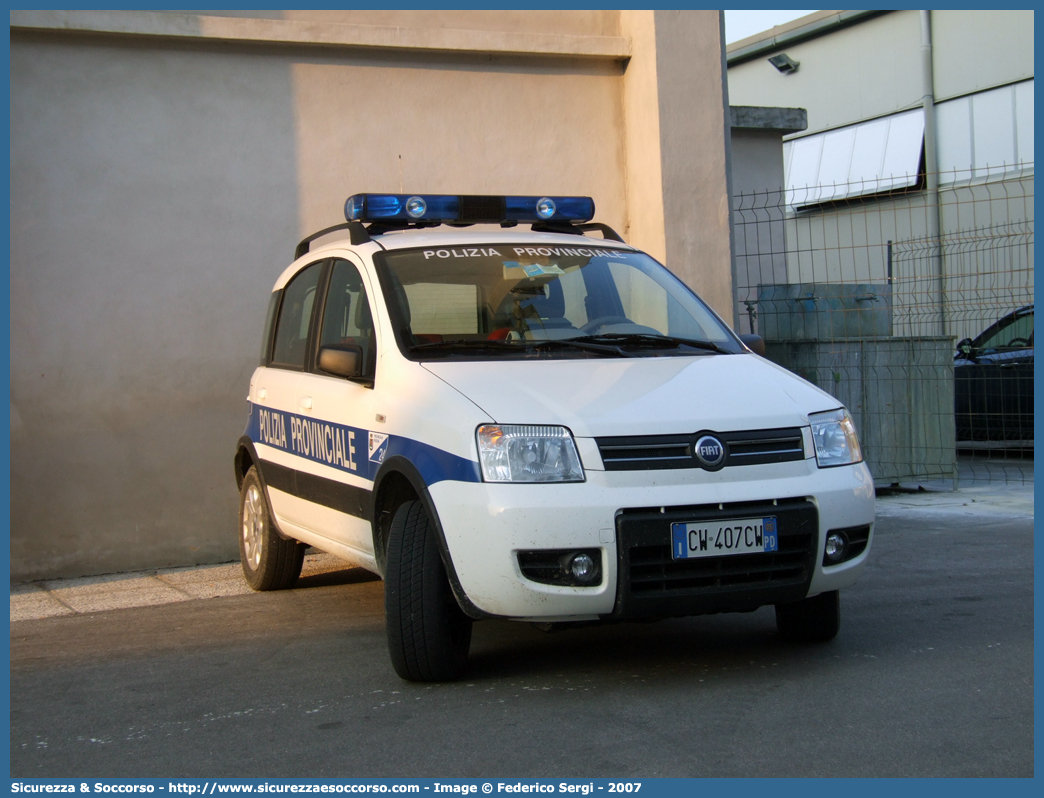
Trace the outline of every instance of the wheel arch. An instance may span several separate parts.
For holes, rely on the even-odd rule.
[[[375,559],[382,577],[385,572],[387,557],[386,551],[387,537],[395,511],[405,502],[415,500],[420,501],[427,513],[435,530],[441,557],[454,595],[461,609],[472,619],[494,617],[475,606],[468,597],[461,584],[455,569],[437,509],[420,472],[409,459],[401,456],[392,456],[383,463],[375,476],[372,500],[371,525],[373,537]]]
[[[260,462],[252,441],[249,437],[244,435],[240,439],[237,444],[237,448],[234,460],[234,465],[237,490],[241,490],[243,481],[251,466],[256,466],[263,485],[264,479],[261,473]]]
[[[244,435],[240,439],[237,445],[237,450],[234,459],[234,468],[237,487],[237,491],[241,491],[244,479],[251,467],[255,467],[259,481],[265,493],[265,498],[270,511],[270,522],[273,528],[280,537],[289,540],[297,540],[283,532],[273,512],[271,512],[272,503],[261,460],[257,453],[252,441],[249,437]]]

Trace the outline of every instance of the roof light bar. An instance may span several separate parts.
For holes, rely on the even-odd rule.
[[[345,216],[347,220],[367,223],[410,222],[437,224],[445,223],[460,224],[517,222],[522,223],[559,222],[582,223],[592,219],[595,211],[594,201],[589,197],[543,197],[531,196],[371,194],[354,194],[345,202]]]

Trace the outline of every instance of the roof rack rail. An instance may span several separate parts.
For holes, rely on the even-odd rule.
[[[335,231],[347,229],[350,231],[350,239],[353,246],[366,243],[372,240],[366,229],[359,221],[348,221],[321,230],[303,239],[296,247],[294,259],[296,260],[309,252],[310,248],[310,243],[316,239]]]
[[[602,233],[603,238],[616,241],[621,243],[625,243],[623,238],[613,229],[604,223],[596,222],[579,223],[561,222],[538,222],[532,224],[532,231],[537,232],[548,232],[581,235],[589,231],[597,231]]]
[[[296,247],[294,259],[298,259],[309,252],[311,242],[330,233],[346,229],[350,231],[350,240],[352,245],[359,245],[372,241],[372,236],[394,231],[432,228],[440,225],[438,223],[412,222],[375,222],[366,227],[360,222],[351,221],[332,226],[319,231],[303,239]],[[534,222],[531,226],[532,231],[576,235],[582,235],[590,231],[597,231],[602,233],[604,239],[625,243],[624,239],[612,228],[601,222],[576,223],[566,222]],[[473,223],[459,223],[444,223],[453,227],[471,227]],[[502,227],[516,227],[518,222],[508,221],[500,223]]]

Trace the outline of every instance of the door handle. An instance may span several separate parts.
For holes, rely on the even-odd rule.
[[[299,405],[301,409],[311,410],[313,405],[311,397],[303,397],[299,399]]]

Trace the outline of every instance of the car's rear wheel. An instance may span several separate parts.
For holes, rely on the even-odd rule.
[[[287,589],[293,587],[302,569],[304,553],[306,546],[295,541],[282,538],[275,530],[265,492],[255,467],[251,467],[243,479],[240,494],[240,524],[239,545],[244,577],[251,588],[258,591]]]
[[[412,681],[445,681],[455,679],[465,671],[473,623],[461,610],[452,593],[441,557],[434,529],[422,504],[418,500],[403,503],[396,511],[389,532],[385,585],[386,626],[389,651],[394,668],[401,678]]]
[[[840,626],[840,604],[838,591],[830,591],[801,601],[775,604],[777,630],[784,639],[797,642],[824,642],[833,639],[838,633]]]

